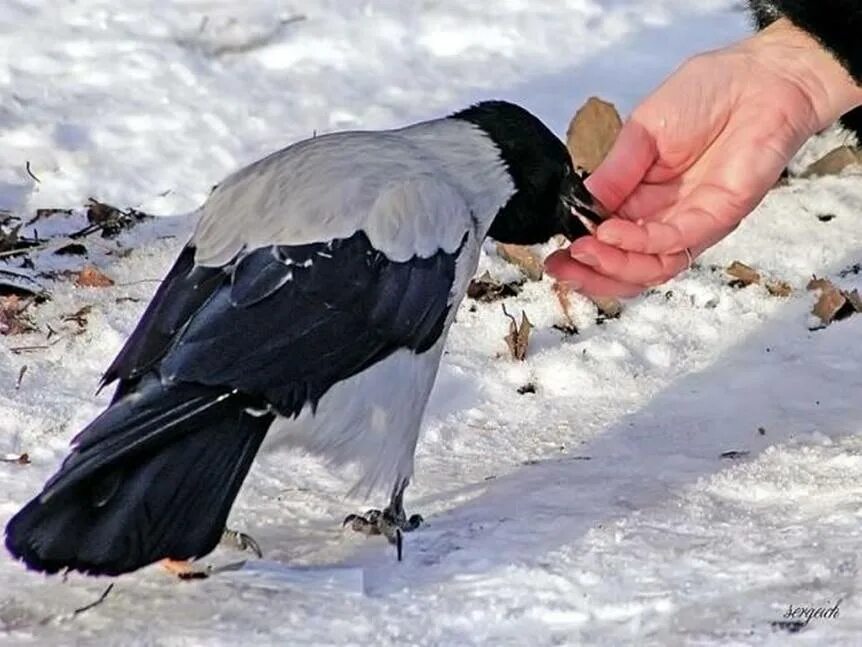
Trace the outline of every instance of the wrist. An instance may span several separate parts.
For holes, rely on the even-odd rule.
[[[753,55],[796,84],[810,103],[817,130],[821,130],[832,124],[843,114],[862,104],[862,88],[837,59],[812,36],[785,18],[780,18],[744,43]]]

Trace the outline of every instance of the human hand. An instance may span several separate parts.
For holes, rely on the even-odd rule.
[[[586,181],[589,190],[615,217],[601,224],[593,236],[583,237],[546,259],[548,273],[579,291],[592,296],[634,296],[651,286],[663,283],[687,268],[692,258],[731,233],[776,182],[789,160],[807,139],[862,102],[862,91],[839,63],[810,36],[782,18],[757,35],[725,49],[697,56],[686,63],[632,113],[605,161]]]

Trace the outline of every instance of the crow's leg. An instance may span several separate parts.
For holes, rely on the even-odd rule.
[[[402,555],[403,533],[413,531],[423,523],[422,515],[416,514],[407,517],[403,507],[403,497],[410,480],[406,478],[399,478],[393,489],[389,504],[384,510],[371,509],[363,515],[352,514],[347,516],[343,523],[344,528],[348,526],[353,530],[369,535],[384,535],[390,543],[396,546],[398,560],[401,561]]]
[[[181,560],[165,559],[160,562],[165,570],[183,580],[202,579],[209,577],[213,570],[211,566],[194,567],[189,560]],[[249,535],[225,527],[220,541],[220,545],[237,550],[253,552],[259,559],[263,556],[261,548],[255,539]]]
[[[254,553],[258,559],[263,557],[262,551],[257,541],[248,534],[227,528],[224,529],[221,540],[220,545],[243,551],[248,551]]]

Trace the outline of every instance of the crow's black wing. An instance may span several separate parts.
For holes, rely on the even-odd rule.
[[[321,243],[259,248],[243,254],[223,269],[195,266],[193,247],[186,248],[160,287],[130,339],[105,374],[104,383],[119,379],[118,396],[128,392],[144,373],[155,370],[163,379],[224,387],[265,398],[282,415],[297,415],[307,403],[314,407],[328,389],[404,347],[420,354],[433,346],[445,329],[458,252],[448,253],[441,250],[428,257],[416,257],[395,263],[373,247],[362,230],[349,237]]]

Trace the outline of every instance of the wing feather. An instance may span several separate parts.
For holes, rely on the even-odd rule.
[[[126,392],[129,382],[153,369],[164,379],[235,389],[266,398],[283,416],[297,415],[307,404],[313,407],[333,384],[348,378],[403,347],[420,353],[430,349],[444,331],[451,301],[458,252],[437,251],[429,256],[394,262],[373,247],[363,230],[349,237],[320,243],[263,247],[243,253],[224,268],[203,268],[194,264],[194,248],[186,248],[156,294],[139,325],[106,374],[105,383],[120,378],[119,392]]]

